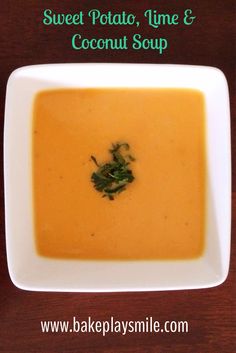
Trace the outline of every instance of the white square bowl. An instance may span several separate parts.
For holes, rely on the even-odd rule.
[[[200,66],[140,64],[50,64],[19,68],[10,75],[7,88],[5,115],[4,153],[5,203],[7,257],[10,276],[14,284],[21,289],[43,291],[66,291],[83,292],[169,290],[204,288],[219,285],[226,279],[229,267],[231,215],[231,159],[230,136],[230,118],[228,88],[224,74],[216,68]],[[203,256],[195,260],[155,261],[110,261],[60,260],[41,257],[36,252],[33,227],[31,139],[32,107],[35,95],[40,89],[95,87],[122,87],[191,88],[201,90],[205,96],[206,114],[207,185],[207,225],[205,250]]]

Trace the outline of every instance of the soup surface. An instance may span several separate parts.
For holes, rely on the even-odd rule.
[[[205,149],[205,115],[203,94],[197,90],[183,89],[166,89],[100,88],[98,89],[64,89],[41,91],[35,98],[33,114],[33,191],[35,234],[38,253],[43,256],[59,258],[102,259],[187,259],[201,256],[204,248],[205,218],[205,180],[206,176]],[[91,181],[91,175],[97,168],[90,156],[96,156],[97,160],[104,163],[110,159],[109,149],[115,142],[127,142],[130,146],[130,152],[135,158],[130,167],[135,178],[113,201],[96,191]]]

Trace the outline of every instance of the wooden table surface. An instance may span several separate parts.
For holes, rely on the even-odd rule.
[[[168,1],[158,0],[137,1],[133,0],[121,1],[94,0],[86,1],[68,1],[2,0],[0,7],[0,36],[1,40],[0,57],[0,94],[1,128],[3,130],[5,95],[6,84],[9,74],[15,69],[21,66],[41,63],[98,62],[166,63],[208,65],[220,68],[226,75],[229,85],[231,104],[232,146],[233,162],[234,158],[236,130],[235,43],[235,0]],[[236,353],[235,321],[236,317],[235,302],[236,288],[235,284],[236,246],[235,242],[236,212],[235,205],[236,199],[235,168],[233,164],[233,173],[232,246],[230,272],[226,282],[218,287],[209,289],[162,292],[118,293],[106,294],[46,293],[30,292],[19,290],[11,283],[7,268],[5,242],[3,174],[1,179],[0,246],[0,352],[5,353],[51,353],[66,352],[111,353],[120,352],[139,353],[143,352],[154,353]],[[166,26],[155,29],[143,24],[138,28],[119,26],[99,26],[95,28],[87,25],[82,28],[71,26],[44,26],[42,23],[43,11],[46,7],[58,12],[70,13],[97,8],[103,11],[111,10],[117,12],[124,10],[136,13],[140,19],[145,9],[149,8],[156,9],[161,13],[165,12],[182,14],[189,7],[197,18],[192,26]],[[166,320],[187,320],[189,324],[189,333],[152,334],[140,333],[123,335],[111,333],[103,337],[100,333],[75,334],[42,334],[40,327],[40,320],[70,320],[74,315],[84,321],[89,315],[95,320],[107,320],[112,316],[118,320],[142,320],[149,316],[162,322]],[[138,32],[147,37],[166,37],[169,41],[169,48],[161,55],[154,50],[135,51],[131,49],[125,51],[97,50],[72,51],[70,44],[71,36],[77,32],[86,37],[116,37],[125,35],[129,37]]]

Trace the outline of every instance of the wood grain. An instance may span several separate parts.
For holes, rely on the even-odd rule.
[[[225,2],[221,0],[195,1],[162,1],[101,1],[96,0],[84,1],[63,1],[5,0],[1,2],[0,19],[0,36],[1,40],[0,63],[0,94],[1,132],[3,127],[6,82],[9,75],[16,68],[24,65],[61,62],[126,62],[191,64],[217,66],[226,74],[229,85],[231,105],[232,149],[233,162],[232,233],[232,247],[230,272],[225,284],[215,288],[200,290],[164,292],[97,294],[45,293],[28,292],[17,289],[10,281],[6,261],[4,215],[3,172],[1,168],[0,257],[0,351],[4,353],[56,353],[60,352],[113,353],[117,352],[130,353],[232,353],[236,352],[235,321],[236,309],[235,302],[236,288],[235,284],[236,246],[235,242],[236,222],[236,192],[234,156],[236,151],[236,135],[235,38],[235,2],[231,0]],[[76,28],[68,26],[46,27],[42,25],[42,13],[46,7],[58,12],[73,12],[98,8],[104,11],[111,10],[118,12],[122,10],[135,12],[141,20],[143,11],[148,8],[156,9],[160,12],[181,13],[187,8],[191,8],[198,19],[192,26],[164,27],[155,30],[143,24],[139,29],[131,27],[109,27],[105,26]],[[85,320],[89,315],[95,320],[107,320],[110,316],[122,320],[141,320],[148,316],[160,321],[171,320],[189,320],[189,332],[181,334],[129,334],[125,336],[110,333],[105,338],[98,334],[42,334],[40,328],[40,320],[69,320],[74,316]],[[71,36],[76,30],[87,37],[116,37],[126,34],[130,37],[138,31],[148,37],[166,37],[169,41],[169,48],[161,56],[153,50],[135,51],[131,49],[124,51],[73,51],[70,46]]]

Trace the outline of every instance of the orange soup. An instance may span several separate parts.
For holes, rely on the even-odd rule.
[[[205,154],[205,115],[203,94],[197,90],[183,89],[167,89],[100,88],[96,89],[58,89],[39,92],[35,98],[33,114],[33,192],[35,235],[37,250],[40,255],[55,258],[65,258],[115,260],[189,259],[201,256],[204,249],[205,225],[205,181],[206,177]],[[130,153],[135,159],[130,165],[135,180],[112,200],[96,190],[91,180],[91,175],[98,168],[90,156],[96,156],[97,161],[105,163],[111,159],[109,151],[113,143],[126,142],[130,145]]]

